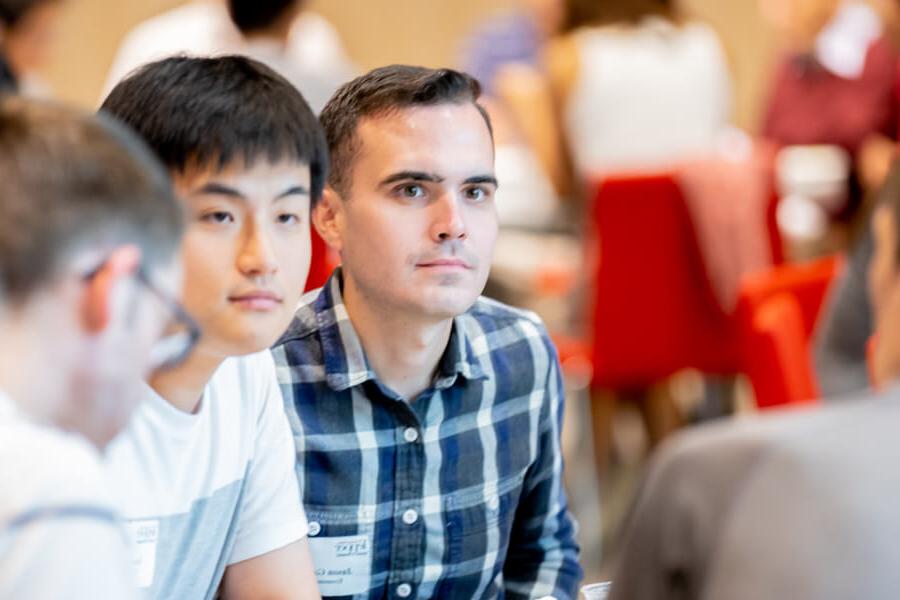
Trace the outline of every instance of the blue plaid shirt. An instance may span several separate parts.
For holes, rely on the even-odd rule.
[[[291,325],[274,350],[280,381],[297,448],[297,473],[312,536],[365,536],[371,544],[371,570],[367,592],[346,596],[356,598],[538,598],[549,594],[561,600],[576,598],[581,572],[572,521],[562,483],[563,468],[559,442],[564,398],[555,350],[538,317],[483,298],[454,321],[450,339],[431,387],[409,403],[382,384],[371,369],[342,302],[340,269],[322,289],[305,295]]]

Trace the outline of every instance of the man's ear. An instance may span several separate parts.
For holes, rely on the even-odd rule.
[[[326,186],[319,201],[313,210],[312,215],[313,224],[319,234],[333,251],[340,253],[342,249],[342,241],[341,232],[343,228],[343,200],[333,188]]]
[[[116,247],[96,273],[86,283],[86,289],[82,304],[82,322],[86,331],[93,334],[99,333],[108,327],[113,315],[116,291],[120,283],[132,276],[140,265],[141,253],[140,249],[132,245]]]

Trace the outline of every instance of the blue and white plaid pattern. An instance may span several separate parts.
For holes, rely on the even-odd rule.
[[[290,327],[274,349],[278,373],[297,448],[297,472],[311,531],[323,536],[367,535],[372,542],[370,591],[350,598],[440,597],[469,598],[575,598],[581,574],[572,521],[562,483],[563,469],[559,445],[563,398],[557,357],[538,317],[483,298],[456,320],[433,385],[410,404],[380,383],[371,369],[342,302],[339,269],[323,289],[306,295]]]

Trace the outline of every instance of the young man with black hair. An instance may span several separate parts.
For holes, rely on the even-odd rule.
[[[246,58],[233,56],[210,59],[176,57],[149,64],[119,83],[100,109],[132,126],[168,167],[189,216],[182,253],[185,270],[183,302],[205,333],[188,360],[180,367],[150,379],[146,400],[132,424],[110,449],[109,469],[136,538],[138,580],[152,598],[212,598],[219,591],[223,598],[309,598],[318,597],[306,542],[307,526],[293,472],[293,445],[268,347],[284,332],[303,289],[310,261],[309,203],[319,198],[327,173],[328,155],[321,127],[298,91],[268,67]]]
[[[173,300],[180,288],[181,274],[177,253],[184,218],[163,169],[142,143],[120,125],[66,108],[9,97],[0,100],[0,366],[0,598],[38,598],[119,599],[137,597],[124,532],[103,481],[100,452],[125,425],[142,394],[139,383],[145,375],[184,358],[192,339],[163,334],[167,327],[184,321],[184,314]]]
[[[312,218],[319,233],[341,255],[342,265],[323,289],[305,296],[291,326],[274,350],[297,447],[299,484],[310,521],[310,542],[323,596],[363,598],[452,597],[575,598],[581,574],[573,526],[563,488],[559,440],[564,398],[556,352],[537,316],[479,297],[487,278],[497,231],[493,139],[487,115],[478,103],[478,82],[460,72],[394,65],[375,70],[342,86],[320,115],[329,141],[333,170]]]

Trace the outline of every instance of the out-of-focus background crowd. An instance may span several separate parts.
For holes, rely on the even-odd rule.
[[[616,549],[616,537],[647,458],[667,434],[692,424],[771,408],[819,402],[867,387],[866,351],[873,329],[865,274],[873,246],[869,227],[872,199],[883,184],[896,151],[900,102],[900,1],[891,0],[309,0],[260,22],[219,0],[0,0],[0,52],[7,63],[0,75],[16,81],[23,94],[54,97],[93,109],[116,81],[141,63],[170,54],[246,53],[269,64],[296,84],[317,112],[340,83],[372,67],[396,62],[460,68],[479,78],[494,127],[502,231],[487,295],[539,312],[558,345],[569,395],[563,443],[572,508],[579,521],[587,581],[603,578]]]

